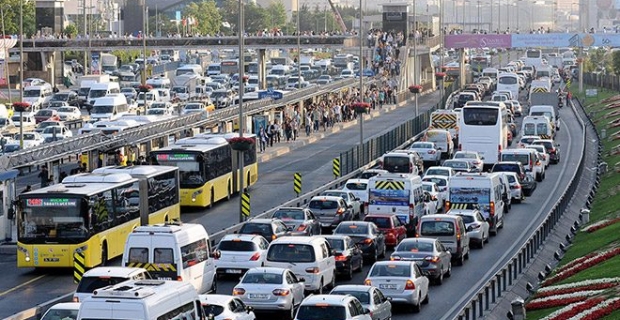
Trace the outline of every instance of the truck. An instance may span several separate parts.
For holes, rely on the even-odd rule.
[[[539,105],[549,105],[554,106],[557,113],[559,105],[559,98],[557,93],[553,92],[531,92],[529,100],[530,106]]]
[[[101,56],[101,64],[102,72],[109,75],[113,74],[118,68],[118,59],[115,55],[108,53],[102,53]]]
[[[173,77],[171,80],[172,89],[171,92],[174,96],[173,95],[173,100],[186,101],[192,100],[196,94],[196,87],[201,84],[201,76],[193,73],[186,73]]]

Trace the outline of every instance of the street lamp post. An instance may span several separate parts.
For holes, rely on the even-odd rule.
[[[416,8],[416,4],[414,1],[413,8],[413,26],[414,30],[413,53],[413,74],[414,72],[413,81],[413,85],[417,85],[418,74],[417,71],[418,66],[417,55],[417,23]],[[417,117],[419,113],[419,109],[418,102],[419,94],[415,94],[415,116]],[[463,33],[464,31],[464,20],[463,21]],[[464,19],[464,14],[462,18]]]
[[[571,32],[574,32],[575,28],[574,30],[573,21],[574,23],[573,16],[573,6],[575,5],[579,5],[579,3],[576,3],[574,2],[572,3],[571,4],[569,18],[570,22],[570,26]]]
[[[20,48],[19,46],[20,52],[20,80],[19,78],[20,84],[20,102],[23,102],[24,88],[23,90],[24,66],[24,60],[23,43],[24,39],[23,34],[23,7],[24,1],[20,1],[20,9],[19,32]],[[19,129],[20,135],[20,150],[23,150],[23,143],[24,145],[23,136],[23,121],[22,112],[20,112],[20,131]],[[9,61],[6,58],[5,61]],[[9,90],[10,92],[10,87]]]
[[[243,0],[239,0],[239,18],[238,22],[239,62],[239,116],[239,137],[243,137],[244,129],[243,97],[245,88],[244,77],[244,7]],[[237,151],[237,154],[239,166],[239,175],[240,193],[243,194],[244,190],[245,177],[244,168],[244,151]],[[239,196],[239,222],[245,222],[245,217],[243,214],[243,198],[245,197]],[[300,77],[298,82],[302,82]],[[298,44],[299,46],[299,39]]]
[[[359,99],[362,104],[364,101],[363,78],[363,67],[364,63],[363,48],[363,40],[362,23],[363,17],[362,4],[362,0],[360,0],[359,3],[359,64],[358,68],[359,72]],[[364,138],[363,131],[363,118],[364,114],[360,112],[360,148],[363,148],[363,142]]]
[[[143,57],[143,69],[141,73],[141,75],[142,85],[146,86],[146,82],[147,74],[146,76],[147,68],[147,54],[146,39],[147,33],[146,28],[148,24],[147,20],[148,18],[148,7],[145,6],[143,12],[143,30],[142,35]]]
[[[13,102],[12,99],[11,85],[9,71],[8,67],[9,55],[8,48],[6,44],[6,40],[4,40],[3,41],[3,48],[5,56],[4,69],[4,76],[6,77],[8,92],[9,105]],[[2,18],[2,33],[3,39],[5,39],[5,29],[4,10],[4,6],[0,6],[0,14]]]

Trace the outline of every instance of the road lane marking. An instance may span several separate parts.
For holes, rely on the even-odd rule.
[[[3,292],[0,292],[0,297],[1,297],[14,291],[23,287],[36,281],[41,279],[47,275],[42,275],[28,281],[21,284],[13,288]]]

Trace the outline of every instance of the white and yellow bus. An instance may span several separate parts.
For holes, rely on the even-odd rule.
[[[66,178],[59,184],[21,194],[18,198],[18,238],[17,263],[18,267],[34,267],[38,268],[59,267],[70,267],[74,266],[73,255],[77,250],[85,255],[85,268],[91,268],[98,265],[105,265],[109,259],[122,255],[125,241],[133,229],[142,224],[164,223],[180,219],[178,168],[159,166],[142,166],[144,177],[133,177],[129,174],[115,173],[91,173],[74,175]]]
[[[152,152],[150,159],[156,164],[178,167],[180,172],[181,200],[181,206],[204,207],[211,207],[214,203],[223,199],[229,199],[235,193],[240,191],[240,182],[243,177],[244,189],[256,183],[258,176],[258,171],[256,147],[256,143],[252,144],[249,150],[244,152],[244,174],[240,174],[238,169],[238,158],[229,145],[228,140],[239,135],[234,133],[228,134],[200,134],[190,138],[186,138],[176,141],[175,144]],[[244,136],[256,140],[255,135],[245,134]]]

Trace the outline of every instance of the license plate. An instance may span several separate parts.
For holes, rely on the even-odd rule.
[[[379,287],[380,289],[384,289],[393,290],[397,289],[397,285],[395,284],[380,284]]]
[[[252,299],[268,299],[269,295],[267,294],[249,294],[249,298]]]
[[[231,274],[241,274],[242,272],[242,270],[232,269],[228,269],[224,272]]]

